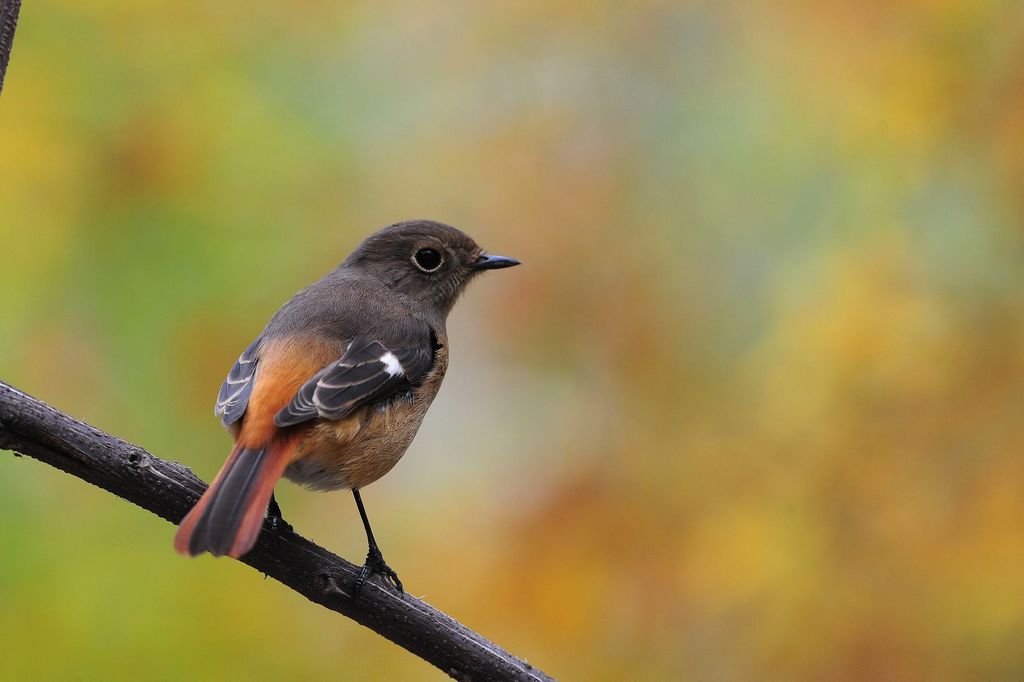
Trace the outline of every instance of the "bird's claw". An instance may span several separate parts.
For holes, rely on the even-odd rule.
[[[275,497],[272,496],[267,511],[266,518],[270,523],[272,530],[277,533],[284,532],[291,532],[293,528],[283,517],[280,507],[277,502]]]
[[[363,566],[361,567],[360,572],[356,579],[353,594],[355,599],[357,599],[363,587],[371,575],[375,574],[380,574],[388,584],[392,585],[400,593],[404,593],[404,589],[401,581],[395,571],[387,565],[379,549],[373,548],[369,552]]]
[[[293,530],[292,525],[286,521],[283,517],[270,515],[268,518],[272,529],[275,533],[290,532]]]

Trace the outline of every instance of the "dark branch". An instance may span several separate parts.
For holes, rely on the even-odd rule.
[[[0,92],[2,92],[4,78],[9,60],[20,8],[21,0],[0,0]]]
[[[287,529],[273,529],[267,521],[256,547],[241,561],[284,584],[314,602],[346,616],[371,629],[457,679],[486,680],[551,680],[548,676],[425,603],[406,594],[400,594],[376,579],[367,582],[355,603],[349,596],[359,568]],[[33,457],[115,494],[174,523],[178,523],[207,487],[186,466],[157,458],[141,448],[78,421],[0,381],[0,447]],[[175,558],[168,540],[168,561]]]

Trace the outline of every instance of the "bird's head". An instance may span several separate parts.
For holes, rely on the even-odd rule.
[[[395,291],[405,296],[423,310],[445,318],[468,283],[478,274],[486,270],[500,269],[518,265],[520,261],[507,257],[487,254],[474,240],[460,230],[442,223],[426,220],[414,220],[391,225],[371,235],[347,258],[342,267],[358,269],[382,280]]]

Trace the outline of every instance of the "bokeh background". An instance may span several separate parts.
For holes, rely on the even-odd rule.
[[[560,678],[571,679],[1018,679],[1024,670],[1024,6],[1015,1],[723,2],[291,2],[25,2],[0,110],[0,377],[87,421],[212,477],[230,446],[211,409],[224,373],[282,301],[333,266],[370,231],[400,219],[426,216],[461,226],[494,252],[518,256],[525,266],[480,279],[453,313],[450,375],[416,442],[398,468],[364,494],[382,547],[410,590]],[[442,674],[376,636],[233,561],[175,556],[171,525],[37,462],[0,455],[0,679],[440,679]],[[364,541],[351,496],[310,494],[284,483],[278,497],[296,529],[354,561],[363,559]]]

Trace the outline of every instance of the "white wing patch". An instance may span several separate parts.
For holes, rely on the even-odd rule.
[[[274,417],[275,424],[282,428],[315,419],[338,420],[359,407],[387,401],[393,396],[407,393],[411,385],[429,370],[433,361],[433,348],[422,340],[411,347],[398,347],[390,350],[379,341],[362,338],[353,341],[342,358],[326,366],[307,381],[287,404]]]
[[[398,376],[404,373],[404,370],[397,357],[391,352],[389,351],[380,357],[380,361],[385,365],[385,371],[392,377]]]

